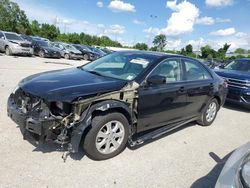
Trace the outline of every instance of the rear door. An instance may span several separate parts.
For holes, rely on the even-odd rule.
[[[182,60],[184,68],[184,78],[186,81],[185,87],[187,91],[187,104],[186,108],[187,113],[187,117],[194,117],[198,115],[211,97],[212,97],[213,91],[213,81],[214,83],[212,76],[208,70],[199,62],[195,60],[187,58],[182,58]]]
[[[171,123],[183,120],[185,117],[186,95],[185,86],[185,82],[183,82],[183,72],[181,63],[179,58],[172,58],[165,60],[158,65],[148,77],[158,75],[166,77],[166,83],[149,85],[140,87],[138,91],[139,96],[138,103],[138,122],[137,131],[139,132],[158,127]]]

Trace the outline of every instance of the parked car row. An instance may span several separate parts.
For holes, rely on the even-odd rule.
[[[105,48],[104,50],[89,46],[80,44],[70,44],[59,42],[52,42],[45,38],[35,36],[19,35],[16,33],[10,32],[0,31],[0,51],[3,52],[7,55],[25,55],[30,56],[34,55],[38,56],[42,58],[56,58],[75,59],[80,60],[82,59],[92,61],[113,52]]]

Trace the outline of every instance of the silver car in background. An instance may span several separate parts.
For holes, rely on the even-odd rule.
[[[33,49],[30,42],[26,41],[17,34],[12,32],[8,32],[0,31],[0,51],[5,52],[6,55],[20,54],[30,56],[34,55],[33,54]]]
[[[83,55],[82,55],[81,51],[78,50],[73,46],[69,44],[63,43],[53,42],[55,43],[51,43],[51,47],[52,46],[56,48],[60,51],[62,57],[64,57],[66,59],[76,59],[80,60],[83,59]]]
[[[248,142],[248,143],[240,147],[232,153],[232,154],[225,164],[224,167],[221,172],[216,184],[215,188],[249,188],[250,186],[250,142]]]

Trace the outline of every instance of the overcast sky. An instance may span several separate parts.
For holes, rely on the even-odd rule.
[[[161,34],[166,34],[168,41],[167,48],[177,50],[190,43],[197,49],[206,44],[208,44],[217,49],[227,42],[231,44],[231,50],[240,47],[250,49],[250,28],[249,24],[250,12],[250,0],[151,0],[76,0],[72,1],[68,0],[13,0],[18,3],[21,9],[25,10],[28,17],[31,20],[35,19],[41,22],[53,23],[60,27],[61,32],[83,32],[94,35],[106,35],[126,45],[133,45],[138,42],[144,42],[151,46],[154,35]]]

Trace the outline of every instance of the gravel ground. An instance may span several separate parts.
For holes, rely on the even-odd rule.
[[[224,163],[232,151],[241,145],[249,141],[250,123],[249,111],[243,109],[232,105],[227,105],[221,109],[214,124],[209,127],[203,127],[197,126],[194,122],[188,125],[179,130],[137,148],[131,149],[128,148],[118,156],[112,159],[100,162],[92,161],[81,152],[70,156],[64,164],[61,158],[62,152],[53,144],[47,144],[36,147],[27,141],[24,141],[20,132],[16,124],[9,119],[6,114],[6,104],[8,96],[20,80],[26,76],[40,72],[49,70],[69,68],[73,66],[77,66],[84,63],[84,61],[45,59],[35,57],[31,58],[21,57],[8,57],[0,54],[0,165],[0,187],[110,187],[175,187],[189,187],[198,188],[213,187]]]

